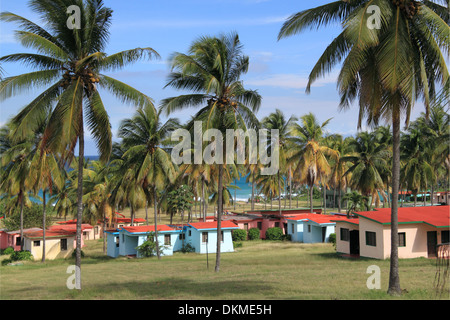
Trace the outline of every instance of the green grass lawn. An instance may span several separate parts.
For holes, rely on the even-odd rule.
[[[70,290],[66,287],[66,282],[70,274],[66,273],[68,266],[74,263],[71,259],[67,260],[49,261],[44,264],[37,262],[26,262],[23,266],[7,267],[0,267],[0,300],[33,299],[143,299],[224,300],[233,299],[237,300],[342,299],[394,299],[386,294],[388,282],[389,260],[355,259],[339,258],[331,244],[302,244],[286,242],[249,241],[232,253],[222,254],[221,269],[219,273],[214,272],[215,254],[209,254],[209,269],[207,269],[207,256],[193,253],[185,254],[177,253],[173,256],[162,258],[159,262],[156,258],[138,259],[129,259],[125,258],[111,259],[103,255],[101,240],[88,241],[82,265],[82,291]],[[401,287],[408,291],[399,299],[437,299],[433,286],[436,271],[435,260],[424,259],[400,260],[400,273]],[[381,270],[382,290],[369,290],[365,284],[369,276],[366,272],[370,265],[378,265]]]

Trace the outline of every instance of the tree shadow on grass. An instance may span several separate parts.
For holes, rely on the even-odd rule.
[[[216,299],[224,299],[228,296],[232,299],[250,299],[254,294],[268,296],[274,289],[267,283],[251,281],[221,280],[204,282],[181,278],[169,277],[153,281],[128,281],[125,283],[113,282],[102,284],[97,284],[92,288],[98,297],[105,295],[105,299],[111,294],[113,299],[119,298],[140,299],[147,299],[151,300],[162,299],[193,299],[197,300]],[[86,290],[92,290],[87,283]]]

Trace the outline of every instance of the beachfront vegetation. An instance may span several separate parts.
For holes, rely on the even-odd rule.
[[[38,54],[14,54],[0,58],[0,62],[24,62],[38,71],[6,78],[0,82],[0,101],[35,87],[46,88],[1,130],[1,172],[0,191],[9,215],[15,207],[21,211],[20,229],[23,229],[23,209],[29,197],[43,191],[43,213],[46,205],[45,196],[48,192],[55,197],[55,210],[64,217],[74,217],[78,220],[76,266],[81,264],[81,221],[111,220],[116,211],[129,210],[132,220],[139,209],[145,208],[148,223],[147,208],[153,206],[155,226],[163,213],[182,214],[186,209],[175,206],[171,193],[182,185],[190,189],[203,217],[210,211],[217,215],[219,232],[224,206],[233,202],[233,182],[238,176],[247,177],[254,187],[250,201],[253,210],[256,194],[261,195],[265,205],[276,200],[281,211],[283,193],[292,208],[292,195],[305,186],[309,196],[309,207],[313,212],[314,190],[320,189],[324,200],[321,207],[326,208],[326,189],[336,192],[339,212],[344,199],[351,199],[352,211],[363,205],[357,196],[364,197],[368,207],[390,204],[396,213],[399,187],[413,192],[414,196],[423,191],[434,191],[447,189],[450,164],[448,141],[449,115],[444,103],[448,97],[448,75],[441,47],[448,52],[448,25],[443,18],[446,8],[434,3],[429,6],[423,3],[411,19],[398,5],[383,0],[381,29],[356,28],[368,22],[364,14],[368,1],[340,1],[294,15],[281,29],[280,38],[295,34],[309,27],[337,21],[343,24],[344,30],[325,51],[310,75],[310,84],[340,62],[344,62],[337,82],[342,99],[341,108],[348,108],[353,100],[358,99],[360,111],[360,128],[365,117],[373,130],[344,137],[325,131],[332,118],[320,124],[313,113],[285,115],[279,110],[260,120],[256,115],[263,99],[256,90],[246,90],[240,78],[248,71],[250,61],[237,34],[201,37],[193,42],[187,53],[175,53],[171,60],[172,70],[165,86],[191,92],[163,100],[158,111],[149,96],[101,72],[123,68],[138,60],[159,57],[152,48],[138,48],[110,55],[103,53],[108,42],[112,11],[100,1],[75,1],[83,10],[83,28],[70,30],[66,26],[67,16],[62,8],[73,4],[75,0],[55,2],[32,0],[30,6],[48,22],[48,28],[44,29],[24,18],[9,12],[1,13],[0,19],[19,24],[18,36],[24,46],[35,50]],[[193,121],[202,121],[203,130],[214,128],[224,134],[229,129],[280,129],[279,146],[268,137],[269,153],[277,147],[280,151],[280,167],[276,176],[261,175],[262,164],[175,165],[169,155],[173,145],[169,138],[176,128],[185,128],[193,134]],[[138,109],[132,118],[124,120],[119,131],[120,144],[113,145],[110,123],[98,89],[109,90],[124,103],[135,105]],[[427,111],[401,134],[400,114],[409,115],[417,97],[423,97]],[[84,122],[98,145],[100,161],[88,161],[84,156]],[[162,116],[187,107],[195,108],[195,116],[185,124],[173,118],[163,122]],[[220,242],[219,238],[215,271],[220,271]],[[390,285],[391,292],[398,293],[399,284]],[[392,127],[379,125],[386,118]],[[350,189],[358,193],[343,197]],[[73,153],[77,145],[79,152],[78,157]],[[158,242],[155,250],[159,258]]]

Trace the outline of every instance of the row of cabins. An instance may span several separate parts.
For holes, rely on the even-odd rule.
[[[207,253],[216,253],[218,236],[217,231],[217,222],[200,222],[183,225],[163,225],[157,226],[158,236],[158,242],[162,248],[162,255],[168,256],[173,255],[174,252],[181,251],[188,245],[194,249],[196,253],[204,254]],[[107,237],[107,255],[114,258],[121,256],[134,257],[141,257],[137,248],[149,239],[150,233],[155,233],[155,226],[151,226],[126,226],[106,231]],[[233,252],[232,230],[238,229],[237,225],[229,221],[223,221],[221,225],[221,252]]]

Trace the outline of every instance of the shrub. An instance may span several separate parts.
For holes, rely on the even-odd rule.
[[[248,232],[248,239],[251,240],[255,240],[260,239],[260,230],[257,228],[251,228]]]
[[[243,243],[239,241],[233,241],[233,244],[234,248],[238,248],[243,247]]]
[[[274,228],[268,228],[266,231],[266,240],[283,240],[283,232],[281,228],[277,227],[272,227]]]
[[[330,235],[328,241],[328,242],[334,244],[332,245],[336,246],[336,235],[337,234],[333,233],[331,234]]]
[[[76,258],[76,250],[77,249],[73,250],[72,255],[71,254],[72,258]],[[84,258],[84,253],[82,249],[81,252],[81,257]]]
[[[33,259],[31,252],[27,251],[15,251],[15,252],[11,254],[10,258],[12,261],[16,261],[31,260]]]
[[[183,253],[188,253],[195,252],[195,249],[191,244],[187,243],[182,246],[181,251]]]
[[[10,259],[4,259],[6,260],[2,260],[1,265],[4,266],[9,265],[7,264],[12,263],[12,260]]]
[[[1,252],[1,255],[9,255],[13,253],[14,253],[14,249],[11,247],[9,247],[5,249]]]
[[[232,235],[232,240],[235,241],[245,241],[247,238],[247,231],[242,229],[235,229],[237,230],[233,230]]]
[[[157,255],[156,244],[155,237],[155,233],[153,232],[149,232],[148,235],[147,240],[140,245],[140,246],[136,247],[136,249],[142,257],[152,257]],[[165,247],[159,243],[159,253],[162,254]]]

